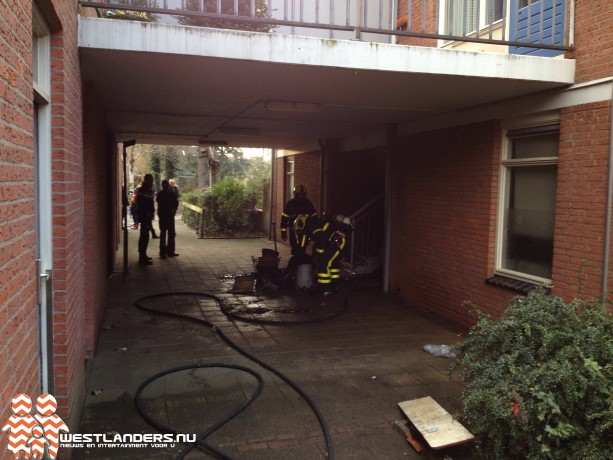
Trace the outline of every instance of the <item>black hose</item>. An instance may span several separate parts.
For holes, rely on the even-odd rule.
[[[231,458],[213,446],[205,442],[206,438],[242,412],[261,394],[264,384],[262,376],[256,372],[248,368],[238,365],[233,365],[221,363],[209,363],[211,364],[189,365],[172,368],[161,372],[149,378],[140,385],[135,396],[135,401],[137,410],[146,421],[161,432],[165,433],[178,434],[176,430],[166,426],[149,415],[143,407],[141,403],[141,395],[144,390],[149,384],[158,379],[167,375],[193,369],[208,368],[226,368],[243,371],[250,374],[256,378],[258,385],[254,393],[245,401],[232,410],[229,414],[202,433],[198,434],[195,442],[190,443],[178,454],[177,459],[183,459],[194,447],[199,446],[207,450],[222,459],[226,459],[231,460]]]
[[[135,301],[135,306],[147,312],[189,320],[208,327],[220,337],[224,342],[244,356],[277,376],[286,383],[304,399],[316,416],[324,434],[329,460],[334,460],[334,451],[332,439],[326,420],[314,401],[296,384],[282,373],[239,346],[223,333],[223,331],[207,320],[181,314],[145,307],[141,302],[158,298],[176,296],[200,296],[212,299],[218,304],[221,310],[226,316],[246,322],[265,324],[306,324],[330,320],[344,314],[348,307],[349,296],[359,291],[371,289],[379,286],[372,286],[350,291],[344,297],[342,308],[334,314],[309,320],[303,320],[281,321],[246,318],[231,312],[225,307],[223,301],[216,296],[208,293],[183,291],[154,294],[140,298]],[[211,364],[188,365],[177,367],[163,371],[149,378],[140,385],[135,396],[135,402],[137,410],[148,423],[163,433],[179,434],[175,430],[160,423],[147,414],[141,403],[141,395],[145,388],[154,381],[167,375],[192,369],[221,367],[233,369],[248,373],[256,378],[258,382],[258,387],[249,399],[232,410],[229,414],[202,433],[198,434],[196,441],[187,445],[177,456],[177,460],[183,459],[192,450],[197,446],[212,453],[221,459],[232,460],[229,456],[213,446],[205,442],[206,438],[242,412],[260,395],[263,389],[263,377],[255,371],[242,366],[219,363]]]
[[[282,373],[245,350],[236,344],[224,334],[222,330],[206,320],[176,313],[158,310],[146,307],[142,305],[144,301],[157,298],[175,296],[202,296],[215,300],[223,311],[223,302],[217,297],[211,294],[200,292],[182,292],[159,293],[143,297],[135,301],[135,306],[145,311],[152,313],[189,320],[208,327],[214,331],[222,340],[245,357],[271,372],[285,382],[305,400],[316,416],[323,432],[328,453],[328,459],[334,460],[334,451],[332,439],[326,420],[314,401],[294,382]],[[195,369],[208,366],[200,365],[191,365],[164,371],[151,377],[139,387],[135,397],[137,410],[146,421],[156,428],[163,432],[175,434],[175,431],[152,419],[142,408],[140,401],[140,396],[145,387],[155,380],[169,374],[189,369]],[[223,459],[231,458],[204,442],[204,439],[214,431],[222,426],[248,406],[251,401],[245,406],[215,425],[198,437],[197,442],[189,445],[180,453],[177,459],[181,459],[197,445],[203,447]],[[259,381],[262,376],[258,376]]]

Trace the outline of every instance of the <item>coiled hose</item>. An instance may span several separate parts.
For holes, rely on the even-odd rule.
[[[146,301],[160,298],[182,296],[210,298],[215,301],[226,316],[242,321],[263,324],[306,324],[330,320],[343,314],[347,310],[349,297],[352,293],[373,287],[352,290],[345,295],[341,309],[330,315],[314,319],[283,321],[247,318],[229,311],[219,297],[205,292],[191,292],[187,291],[160,293],[142,297],[135,301],[135,307],[150,313],[188,320],[207,327],[217,334],[225,343],[248,359],[264,368],[288,384],[309,406],[317,418],[324,436],[329,460],[334,460],[334,449],[332,439],[327,422],[315,402],[300,387],[284,374],[261,360],[232,341],[223,331],[207,320],[177,313],[159,310],[143,305]],[[188,444],[177,456],[177,460],[183,459],[194,448],[199,447],[225,460],[232,460],[232,458],[215,447],[205,442],[206,438],[244,411],[261,393],[263,389],[263,380],[261,375],[255,371],[244,366],[219,363],[208,363],[182,366],[168,369],[152,376],[143,382],[139,387],[135,395],[135,403],[138,412],[148,423],[163,433],[178,434],[176,430],[161,423],[148,414],[142,404],[141,396],[146,387],[153,382],[165,376],[187,370],[207,368],[225,368],[237,370],[250,374],[258,381],[258,387],[248,399],[236,407],[220,420],[203,432],[198,434],[196,441]]]
[[[243,321],[280,324],[300,324],[312,322],[326,321],[344,313],[347,307],[347,294],[341,310],[333,315],[314,320],[296,321],[284,321],[256,320],[245,318],[227,311],[224,307],[224,303],[220,298],[205,292],[167,292],[142,297],[134,303],[137,308],[151,313],[188,320],[210,328],[227,344],[242,355],[274,374],[286,383],[304,399],[316,416],[324,435],[329,459],[334,460],[334,448],[328,425],[320,410],[312,399],[298,386],[289,377],[239,346],[231,340],[218,327],[206,320],[186,315],[149,308],[144,305],[145,301],[166,297],[186,296],[195,297],[204,297],[215,300],[225,314]],[[177,456],[177,460],[182,459],[193,449],[198,446],[214,454],[221,459],[230,459],[232,458],[205,442],[206,438],[231,420],[247,408],[262,393],[263,383],[262,376],[252,370],[242,366],[222,364],[196,364],[172,368],[161,372],[147,379],[139,386],[135,396],[136,408],[141,416],[151,425],[164,433],[178,434],[175,430],[162,424],[149,415],[145,410],[141,400],[141,396],[145,388],[153,382],[167,375],[192,369],[220,367],[234,369],[249,373],[257,379],[258,387],[250,398],[204,432],[198,435],[196,442],[188,444]]]

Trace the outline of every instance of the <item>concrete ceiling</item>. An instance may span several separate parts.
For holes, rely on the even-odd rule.
[[[412,59],[405,69],[376,64],[354,64],[344,61],[345,50],[338,55],[338,64],[317,64],[317,57],[293,59],[309,63],[287,62],[304,51],[304,44],[286,40],[281,46],[290,58],[275,58],[274,50],[257,49],[274,57],[237,58],[236,46],[252,47],[253,43],[244,40],[225,44],[227,51],[190,53],[168,52],[166,46],[134,46],[129,44],[147,37],[134,38],[140,31],[127,21],[100,21],[106,24],[128,23],[127,45],[118,39],[100,44],[100,29],[80,33],[80,51],[83,81],[93,82],[105,110],[108,126],[116,133],[118,140],[136,139],[138,143],[177,144],[218,143],[247,147],[268,147],[293,150],[307,149],[321,139],[351,137],[382,130],[389,124],[406,125],[412,121],[565,86],[571,82],[573,75],[555,79],[530,76],[544,74],[538,69],[526,69],[521,66],[547,66],[555,60],[540,58],[522,58],[486,53],[465,53],[467,70],[458,69],[457,55],[439,54],[423,55],[423,49],[419,51],[422,64]],[[286,101],[317,104],[318,112],[274,112],[267,110],[266,101]],[[347,42],[351,53],[369,53],[362,42]],[[480,74],[475,65],[483,67],[485,76]],[[96,34],[97,43],[86,34]],[[509,68],[500,72],[501,62]],[[392,48],[410,48],[386,44]],[[171,35],[168,39],[181,39]],[[291,46],[297,47],[293,55]],[[118,33],[109,29],[108,34]]]

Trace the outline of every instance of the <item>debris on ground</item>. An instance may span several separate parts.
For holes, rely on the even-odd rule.
[[[431,397],[429,396],[422,398],[398,403],[400,409],[404,412],[411,424],[420,434],[432,449],[437,450],[474,441],[474,436],[460,423]]]
[[[441,356],[452,359],[457,357],[456,353],[452,350],[450,346],[446,345],[439,345],[427,344],[422,348],[430,353],[435,356]]]

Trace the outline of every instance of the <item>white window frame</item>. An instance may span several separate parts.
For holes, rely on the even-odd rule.
[[[295,184],[295,159],[293,156],[285,157],[285,166],[286,184],[285,193],[286,193],[285,202],[294,197],[293,196],[293,191]]]
[[[542,128],[543,130],[559,128],[559,115],[546,114],[529,120],[511,122],[503,126],[501,155],[499,175],[499,198],[498,202],[496,244],[495,263],[495,274],[537,284],[551,285],[551,279],[511,270],[503,267],[504,244],[507,196],[511,170],[516,167],[558,165],[559,155],[554,157],[537,157],[522,159],[511,159],[512,138],[507,135],[513,130],[536,128]]]
[[[478,8],[479,17],[475,18],[476,22],[475,27],[471,30],[467,30],[458,36],[476,36],[478,32],[489,27],[490,23],[487,13],[488,8],[487,7],[490,0],[473,0],[479,3],[479,10]],[[444,35],[452,35],[448,27],[449,5],[450,0],[439,0],[440,11],[439,22],[439,30],[441,30]],[[502,26],[502,18],[498,18],[491,22],[493,28],[498,28]],[[503,10],[508,7],[508,0],[503,0],[503,4],[502,6]]]

